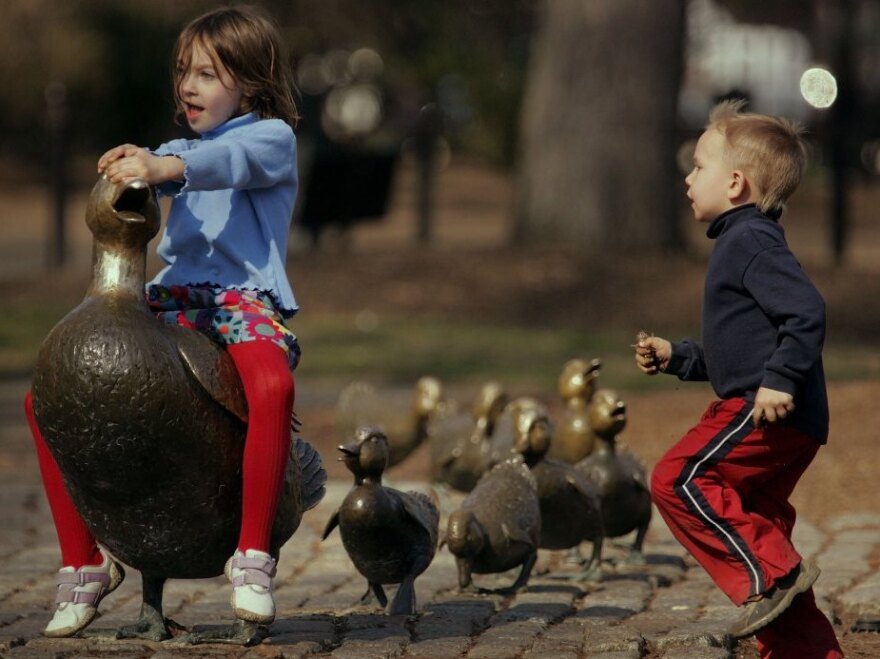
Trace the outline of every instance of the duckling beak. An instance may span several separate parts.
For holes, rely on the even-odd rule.
[[[360,453],[360,448],[359,444],[355,443],[350,443],[348,444],[340,445],[337,447],[339,451],[343,453],[342,457],[338,458],[339,461],[343,461],[347,458],[351,458],[358,457]]]

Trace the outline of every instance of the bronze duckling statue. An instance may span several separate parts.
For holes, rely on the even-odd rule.
[[[541,519],[535,479],[526,465],[520,460],[508,460],[497,465],[484,475],[458,508],[449,515],[445,541],[457,564],[459,585],[462,590],[473,589],[472,575],[504,572],[521,565],[521,572],[511,587],[499,592],[514,592],[526,586],[537,557],[541,531]]]
[[[548,449],[553,443],[551,422],[546,414],[535,408],[522,410],[517,419],[517,431],[513,448],[520,454],[536,480],[541,517],[540,548],[554,550],[577,548],[584,541],[592,542],[593,549],[592,554],[579,578],[586,578],[596,576],[600,561],[605,532],[602,514],[602,504],[598,491],[585,475],[573,465],[548,457]]]
[[[531,396],[519,396],[510,401],[503,409],[496,422],[495,429],[490,442],[490,455],[489,464],[490,468],[504,461],[511,459],[519,459],[520,455],[515,446],[518,437],[521,433],[519,429],[521,422],[520,418],[523,414],[532,413],[548,418],[549,410],[543,402]]]
[[[594,447],[595,437],[589,425],[588,414],[588,405],[594,393],[601,366],[600,359],[589,360],[577,358],[568,361],[563,367],[558,380],[558,391],[563,401],[564,406],[555,428],[554,436],[548,456],[570,464],[575,464],[591,453]]]
[[[490,442],[498,417],[508,402],[508,397],[501,384],[491,380],[483,385],[473,403],[470,412],[461,412],[452,410],[448,413],[436,415],[427,426],[431,451],[431,477],[434,482],[446,484],[461,492],[470,492],[490,466],[491,450]]]
[[[623,447],[616,447],[616,437],[626,425],[626,405],[613,390],[600,389],[594,395],[589,407],[589,422],[598,439],[593,452],[576,465],[598,489],[602,504],[602,511],[606,537],[617,537],[637,531],[629,559],[634,562],[644,561],[641,550],[652,515],[652,505],[645,467],[637,457]]]
[[[328,521],[323,534],[325,540],[338,525],[344,547],[359,573],[367,579],[368,587],[364,600],[372,592],[390,615],[416,613],[415,578],[427,569],[434,557],[438,541],[439,511],[427,495],[417,492],[404,492],[382,485],[382,475],[388,461],[389,451],[386,436],[376,428],[362,427],[355,434],[355,441],[338,447],[343,454],[342,460],[355,477],[354,486]],[[389,604],[382,585],[400,583],[395,595]]]
[[[412,397],[404,403],[392,396],[382,396],[369,384],[362,382],[353,382],[340,392],[336,410],[336,426],[340,437],[351,437],[361,426],[372,426],[378,428],[386,435],[389,448],[389,467],[399,464],[427,439],[427,426],[432,415],[442,408],[444,397],[443,386],[437,378],[426,376],[417,380]]]
[[[166,579],[209,578],[223,573],[225,561],[236,549],[241,517],[241,463],[247,423],[246,401],[234,366],[224,350],[199,332],[158,322],[144,299],[146,246],[159,229],[160,211],[152,190],[140,179],[116,186],[101,178],[93,188],[85,217],[94,237],[93,278],[83,301],[56,325],[42,344],[35,370],[32,391],[36,421],[61,470],[74,503],[93,535],[118,559],[142,572],[143,602],[140,621],[123,632],[159,640],[170,635],[162,613],[162,591]],[[313,448],[298,438],[294,441],[271,539],[271,553],[276,558],[281,545],[295,533],[304,512],[323,498],[326,474]],[[259,630],[237,623],[236,636],[244,642]]]

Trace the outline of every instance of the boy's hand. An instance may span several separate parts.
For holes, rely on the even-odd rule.
[[[670,342],[659,337],[650,336],[643,332],[640,332],[637,338],[637,343],[632,346],[635,350],[635,359],[638,367],[645,373],[649,375],[654,375],[665,370],[670,360],[672,347]]]
[[[792,395],[785,392],[775,390],[763,387],[759,387],[756,394],[754,409],[752,415],[753,423],[755,427],[760,427],[766,423],[772,424],[787,417],[789,413],[793,411],[795,407]]]
[[[102,174],[112,183],[123,183],[138,178],[144,179],[148,184],[153,185],[172,180],[182,180],[184,173],[184,162],[175,156],[157,156],[142,148],[126,143],[108,151],[99,158],[98,165],[98,173]]]

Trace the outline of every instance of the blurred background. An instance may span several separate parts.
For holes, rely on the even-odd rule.
[[[785,115],[806,125],[812,150],[811,167],[784,220],[790,242],[829,302],[829,353],[832,378],[871,378],[880,373],[880,362],[871,349],[878,320],[880,233],[875,222],[880,164],[880,6],[877,0],[417,0],[261,0],[280,25],[296,74],[303,117],[297,129],[302,183],[287,265],[303,310],[293,323],[304,347],[302,377],[333,383],[361,377],[406,384],[427,371],[469,387],[487,377],[501,377],[524,388],[552,387],[561,362],[577,353],[604,358],[610,383],[623,387],[659,386],[634,372],[628,347],[637,330],[698,335],[702,273],[710,243],[690,216],[683,183],[694,144],[715,101],[743,96],[752,110]],[[169,72],[172,45],[181,25],[217,3],[198,0],[5,0],[0,32],[0,282],[10,310],[0,328],[0,372],[27,374],[45,331],[79,300],[88,282],[91,239],[81,218],[100,152],[125,141],[149,147],[188,133],[174,122]]]

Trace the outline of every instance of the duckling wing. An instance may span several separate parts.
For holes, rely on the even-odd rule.
[[[399,492],[401,502],[408,516],[428,532],[431,539],[432,546],[436,546],[438,536],[439,522],[439,512],[435,504],[430,497],[423,493],[414,491]]]
[[[633,480],[636,485],[646,491],[650,491],[647,480],[646,467],[640,458],[627,447],[623,445],[618,445],[617,454],[620,463]]]
[[[454,413],[444,410],[438,415],[432,416],[427,427],[428,436],[431,447],[431,458],[434,465],[442,467],[448,466],[460,457],[474,430],[474,420],[468,413]]]
[[[582,496],[588,499],[598,501],[599,496],[598,491],[591,482],[586,479],[583,475],[573,471],[566,474],[566,481],[570,487]]]
[[[214,400],[243,422],[247,423],[248,415],[247,404],[238,374],[232,361],[218,345],[197,331],[177,326],[166,326],[172,334],[177,346],[178,352],[185,367]]]

